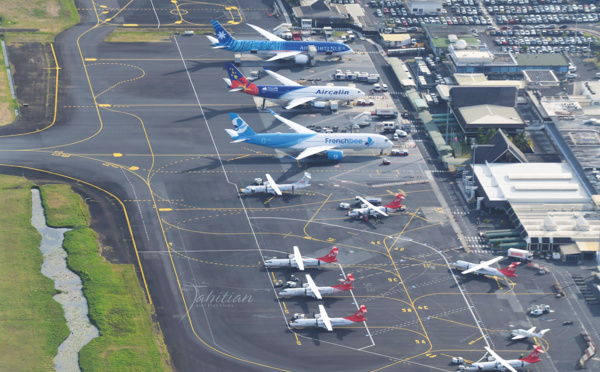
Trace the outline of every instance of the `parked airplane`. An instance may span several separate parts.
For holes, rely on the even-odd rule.
[[[272,258],[265,261],[264,266],[270,268],[276,268],[281,267],[290,268],[297,268],[302,271],[306,268],[311,267],[320,268],[321,262],[328,263],[338,262],[337,261],[336,257],[338,253],[338,248],[334,246],[328,254],[319,258],[314,258],[302,257],[297,246],[293,246],[294,254],[290,255],[285,259]]]
[[[206,36],[213,44],[213,48],[226,50],[237,53],[248,53],[257,54],[262,57],[272,57],[267,61],[271,61],[288,58],[293,58],[295,63],[302,64],[308,63],[310,59],[309,55],[311,46],[315,48],[317,54],[332,56],[341,56],[347,54],[354,54],[353,50],[345,44],[339,42],[317,41],[287,41],[259,27],[249,24],[248,25],[264,36],[268,40],[237,40],[230,35],[218,21],[211,20],[214,29],[216,38],[211,36]]]
[[[283,149],[299,150],[302,152],[294,159],[299,160],[325,151],[329,160],[340,160],[343,156],[343,150],[387,149],[394,145],[386,136],[375,134],[349,133],[318,133],[311,130],[290,120],[283,118],[272,111],[270,112],[276,117],[298,133],[262,133],[256,134],[240,116],[234,113],[229,114],[235,130],[225,129],[232,138],[234,143],[243,142],[274,148]]]
[[[230,92],[239,91],[252,95],[268,99],[278,99],[291,101],[285,108],[290,109],[302,104],[313,101],[342,100],[353,100],[365,96],[364,92],[356,88],[337,86],[339,87],[323,86],[304,86],[294,81],[265,68],[264,71],[279,81],[282,85],[256,85],[252,83],[231,63],[227,63],[226,66],[229,78],[223,78],[230,88]]]
[[[508,370],[512,372],[517,372],[515,368],[522,368],[540,361],[539,355],[544,352],[540,346],[534,346],[534,351],[527,357],[518,359],[504,360],[488,347],[484,347],[495,360],[490,362],[478,362],[470,365],[464,370],[471,371],[499,371]]]
[[[289,323],[290,328],[325,328],[329,331],[333,331],[333,327],[343,326],[366,321],[368,319],[364,318],[368,308],[363,304],[360,308],[354,315],[348,317],[338,318],[330,318],[326,312],[323,305],[319,305],[320,314],[318,314],[313,318],[306,318],[304,314],[295,314],[294,318]]]
[[[321,287],[317,287],[310,275],[306,274],[307,283],[304,284],[302,288],[287,288],[280,292],[279,295],[286,298],[301,296],[314,297],[312,298],[322,299],[322,295],[325,295],[339,293],[353,289],[351,285],[354,280],[354,276],[352,274],[348,274],[347,278],[340,284],[332,286]]]
[[[249,194],[266,193],[279,195],[281,196],[283,191],[291,191],[294,195],[295,190],[304,188],[310,186],[309,181],[311,178],[311,173],[305,173],[303,178],[296,182],[291,184],[277,184],[269,174],[265,174],[268,181],[261,185],[250,185],[240,190],[240,192],[247,195]]]
[[[544,329],[537,333],[533,331],[535,331],[536,327],[533,327],[528,330],[520,329],[515,330],[511,332],[512,340],[516,340],[523,339],[530,337],[532,337],[543,338],[544,334],[550,330],[551,329]]]
[[[380,207],[372,204],[363,198],[362,197],[358,197],[361,202],[365,205],[365,207],[351,210],[347,215],[355,219],[363,219],[368,220],[369,216],[370,217],[388,216],[388,214],[398,209],[403,209],[401,202],[405,197],[401,194],[397,194],[394,200],[388,204]]]
[[[515,262],[510,264],[507,268],[503,269],[498,269],[490,267],[490,265],[503,259],[503,257],[496,257],[496,258],[477,264],[459,260],[452,265],[457,269],[462,270],[462,274],[466,274],[474,272],[478,275],[487,275],[495,277],[516,277],[515,270],[516,270],[516,266],[520,264],[520,262]]]

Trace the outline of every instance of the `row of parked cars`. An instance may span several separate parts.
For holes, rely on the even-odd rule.
[[[526,48],[522,45],[517,45],[513,46],[505,46],[501,47],[501,52],[526,53],[532,54],[549,53],[551,54],[564,52],[575,53],[587,53],[589,50],[587,46],[548,46],[532,46],[527,46]]]
[[[537,24],[560,23],[583,23],[598,22],[599,18],[597,13],[591,14],[560,14],[556,15],[552,14],[522,15],[510,15],[512,14],[504,15],[496,15],[495,18],[497,24],[513,24],[517,23],[528,24]]]
[[[497,45],[539,45],[546,46],[563,45],[561,46],[570,45],[587,45],[595,42],[596,38],[578,37],[549,37],[545,38],[541,37],[530,37],[526,36],[524,37],[496,37],[494,41]]]
[[[568,1],[566,0],[531,0],[483,0],[485,5],[492,4],[490,5],[501,4],[509,4],[507,5],[516,4],[522,5],[525,4],[559,4],[568,3]]]
[[[574,9],[574,7],[570,5],[531,5],[506,5],[508,6],[500,5],[488,6],[487,9],[490,14],[494,14],[498,13],[503,14],[538,14],[549,13],[553,14],[564,13],[597,13],[600,9],[593,4],[592,4],[584,10]]]

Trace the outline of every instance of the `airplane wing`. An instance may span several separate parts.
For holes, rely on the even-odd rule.
[[[484,347],[488,353],[496,359],[494,360],[501,364],[508,370],[512,372],[517,372],[515,368],[514,368],[498,355],[492,350],[488,347]]]
[[[304,97],[300,98],[292,99],[286,107],[285,106],[286,109],[290,109],[305,103],[310,102],[316,99],[318,97]]]
[[[266,174],[266,177],[269,183],[269,187],[270,185],[276,193],[277,195],[281,196],[282,194],[282,193],[278,186],[273,179],[269,174]]]
[[[250,24],[246,24],[251,27],[261,34],[263,36],[270,41],[285,41],[285,40],[261,28],[257,26]]]
[[[304,264],[298,247],[296,246],[293,247],[294,252],[294,256],[299,269],[299,270],[303,271],[304,269]]]
[[[529,333],[533,333],[535,331],[536,327],[535,326],[533,327],[526,331]]]
[[[365,204],[370,208],[375,210],[379,213],[387,217],[388,215],[380,208],[372,204],[363,198],[359,196],[359,200],[364,204]]]
[[[263,70],[268,74],[277,80],[282,84],[288,86],[300,86],[302,85],[294,81],[283,76],[263,67]]]
[[[501,257],[495,257],[494,259],[486,261],[475,266],[462,272],[462,274],[466,274],[474,272],[486,267],[489,267],[490,265],[503,259],[503,257],[499,256]]]
[[[333,331],[332,325],[330,319],[327,314],[323,305],[319,305],[319,307],[321,318],[323,321],[328,331]]]
[[[526,338],[528,336],[519,335],[515,335],[517,336],[512,337],[511,340],[518,340]]]
[[[270,110],[271,114],[276,118],[285,124],[298,133],[316,133],[316,132],[290,120],[282,117],[275,113],[274,111]]]
[[[301,51],[288,51],[286,52],[280,52],[278,53],[274,56],[268,59],[267,61],[273,61],[281,59],[289,58],[302,53]]]
[[[307,148],[303,151],[294,159],[299,160],[300,160],[315,154],[335,148],[335,146],[317,146],[313,147]]]
[[[317,299],[322,299],[322,296],[318,288],[314,282],[312,278],[309,274],[306,274],[306,278],[310,288]]]

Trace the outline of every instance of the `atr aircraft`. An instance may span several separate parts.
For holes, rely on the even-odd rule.
[[[339,293],[353,289],[352,284],[354,277],[352,274],[348,274],[347,278],[340,284],[332,286],[317,287],[312,278],[309,274],[306,274],[307,283],[304,284],[302,288],[286,288],[279,293],[279,295],[286,298],[303,296],[301,297],[311,297],[319,299],[322,299],[322,295],[334,294]]]
[[[310,173],[305,173],[303,178],[298,181],[291,184],[277,184],[269,174],[266,174],[267,182],[261,185],[250,185],[240,190],[240,192],[247,195],[251,195],[261,193],[266,193],[279,195],[281,196],[283,191],[291,191],[293,195],[296,190],[304,188],[310,186],[309,181],[311,177]]]
[[[364,316],[367,312],[367,308],[364,304],[360,308],[354,315],[341,318],[330,318],[325,310],[324,305],[319,305],[320,313],[314,318],[306,318],[303,314],[299,314],[292,319],[289,323],[290,328],[325,328],[329,331],[333,331],[333,327],[343,326],[363,322],[367,320]]]
[[[320,268],[322,262],[325,263],[331,263],[339,261],[336,258],[338,252],[338,248],[334,246],[328,254],[319,258],[302,257],[297,246],[293,247],[294,254],[290,255],[285,259],[272,258],[265,261],[264,266],[268,268],[296,268],[302,271],[306,268]]]
[[[309,55],[310,47],[314,47],[316,54],[332,56],[340,56],[354,53],[352,49],[345,44],[339,42],[317,41],[287,41],[259,27],[249,24],[248,25],[253,28],[268,40],[237,40],[230,35],[218,21],[212,20],[212,24],[214,29],[216,38],[211,36],[206,36],[213,44],[213,48],[222,49],[237,53],[249,53],[256,54],[262,57],[272,57],[267,61],[272,61],[280,59],[293,58],[296,63],[300,64],[304,64],[308,63],[310,59]]]
[[[507,268],[503,269],[498,269],[490,267],[490,265],[503,259],[505,257],[496,257],[496,258],[477,264],[459,260],[452,265],[457,269],[462,270],[462,274],[468,274],[473,272],[478,275],[486,275],[496,277],[516,277],[515,271],[517,266],[521,262],[515,262],[510,264]]]
[[[512,372],[517,372],[515,368],[520,368],[522,369],[527,366],[541,361],[538,356],[544,352],[541,347],[537,346],[534,347],[534,351],[528,356],[524,358],[517,359],[505,360],[488,347],[486,346],[485,348],[495,360],[490,362],[481,362],[473,363],[464,369],[468,371],[503,371],[508,370]]]

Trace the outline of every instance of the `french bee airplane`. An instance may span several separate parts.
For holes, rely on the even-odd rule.
[[[270,57],[267,61],[292,58],[297,64],[305,64],[309,62],[310,58],[308,54],[310,45],[314,47],[318,55],[339,56],[355,53],[350,47],[340,42],[316,41],[287,41],[259,27],[248,24],[268,40],[237,40],[230,35],[218,21],[212,20],[212,25],[214,29],[216,38],[211,36],[206,36],[213,43],[213,48],[226,50],[232,52],[257,54],[263,58]]]
[[[324,305],[319,305],[319,313],[313,318],[307,318],[302,314],[295,314],[293,319],[289,323],[290,328],[325,328],[329,331],[333,331],[333,328],[363,322],[367,320],[364,316],[367,312],[367,308],[364,304],[360,308],[354,315],[341,318],[330,318],[325,310]]]
[[[279,296],[286,298],[295,297],[312,297],[318,299],[322,299],[322,295],[326,295],[339,293],[353,289],[352,284],[354,277],[352,274],[348,274],[347,278],[340,284],[332,286],[318,287],[315,283],[310,275],[306,274],[307,283],[304,284],[302,288],[287,288],[280,292],[279,291]]]
[[[503,257],[497,257],[490,260],[477,264],[459,260],[453,264],[454,268],[462,270],[462,274],[474,273],[478,275],[485,275],[504,278],[505,277],[516,277],[515,271],[517,266],[521,262],[515,262],[510,264],[507,268],[503,269],[496,269],[489,266],[503,259]]]
[[[318,133],[292,121],[284,118],[271,111],[271,114],[295,131],[297,133],[262,133],[258,134],[237,114],[233,113],[229,114],[235,129],[225,129],[235,143],[243,142],[278,149],[283,149],[301,152],[294,159],[299,160],[320,153],[326,153],[329,160],[341,160],[343,156],[343,150],[351,150],[386,149],[392,147],[393,143],[385,136],[377,134],[347,133]]]
[[[513,340],[517,340],[524,339],[530,337],[543,338],[544,334],[550,330],[551,329],[545,329],[540,331],[536,333],[535,331],[536,327],[533,327],[528,330],[520,329],[513,330],[511,333],[512,338],[510,339]]]
[[[246,195],[251,195],[261,193],[275,194],[281,196],[284,191],[291,191],[293,195],[296,190],[301,189],[310,186],[309,181],[310,183],[311,175],[310,173],[305,173],[302,179],[294,183],[290,184],[277,184],[269,174],[266,174],[267,182],[261,185],[250,185],[239,191]]]
[[[252,83],[231,63],[227,63],[226,67],[229,77],[224,79],[230,89],[230,92],[240,91],[255,96],[267,99],[282,100],[290,101],[285,108],[290,109],[302,104],[314,101],[343,100],[353,100],[361,97],[366,94],[360,89],[350,87],[342,86],[333,87],[329,86],[304,86],[294,81],[265,68],[264,71],[284,85],[256,85]]]
[[[296,268],[302,271],[306,268],[320,268],[322,263],[331,263],[339,261],[336,258],[338,252],[338,248],[334,246],[328,254],[319,258],[302,257],[298,247],[294,246],[293,248],[294,254],[290,255],[285,259],[281,259],[273,258],[269,259],[264,262],[264,267],[271,268]]]
[[[348,216],[349,216],[355,219],[363,219],[368,220],[369,217],[373,217],[376,218],[380,216],[388,217],[390,215],[386,214],[393,212],[398,209],[403,210],[401,203],[404,198],[403,194],[396,194],[394,200],[388,204],[380,207],[372,204],[363,198],[358,196],[358,199],[363,203],[364,207],[352,210],[348,212]]]
[[[538,356],[544,352],[540,346],[534,346],[534,351],[528,356],[524,358],[507,360],[502,359],[501,357],[488,347],[486,345],[485,349],[496,360],[488,362],[480,362],[474,363],[463,369],[467,371],[503,371],[507,370],[513,372],[517,372],[516,368],[520,368],[522,369],[527,366],[541,361]]]

